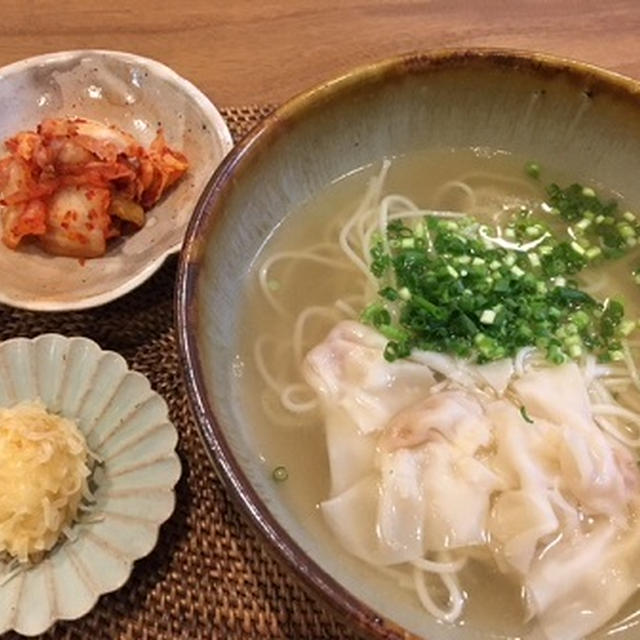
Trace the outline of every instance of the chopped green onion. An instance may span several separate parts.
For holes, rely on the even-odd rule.
[[[621,236],[626,239],[626,238],[635,237],[636,233],[634,229],[628,224],[624,223],[618,226],[618,228]]]
[[[573,240],[570,244],[571,248],[577,253],[581,255],[585,255],[585,250],[578,242],[574,241]]]
[[[566,225],[564,231],[549,227],[525,206],[513,213],[501,231],[465,217],[455,221],[426,217],[412,227],[402,220],[389,221],[385,237],[376,232],[372,235],[371,272],[381,281],[378,301],[367,306],[361,316],[362,321],[374,327],[388,339],[383,355],[389,361],[408,356],[413,349],[433,350],[483,362],[514,356],[522,346],[533,345],[542,350],[550,362],[558,364],[590,352],[605,362],[623,353],[620,340],[637,327],[637,322],[625,319],[623,306],[616,301],[600,302],[580,289],[576,276],[596,259],[610,259],[623,255],[626,247],[638,242],[638,223],[619,213],[614,202],[604,203],[577,184],[563,189],[551,184],[548,190],[549,202],[540,208],[545,212],[556,211]],[[540,238],[534,251],[514,251],[486,239],[502,236],[525,247],[530,238]],[[640,284],[640,267],[630,275]]]
[[[496,312],[490,309],[485,309],[482,313],[480,317],[480,322],[484,324],[489,324],[487,325],[493,324],[496,316]]]
[[[623,320],[620,324],[619,330],[622,335],[626,337],[631,333],[637,328],[637,322],[630,320]]]
[[[585,256],[590,260],[592,260],[602,255],[602,249],[599,247],[591,247],[585,251]]]
[[[537,180],[540,176],[540,166],[537,162],[530,161],[525,164],[525,173],[530,177]]]
[[[524,405],[520,407],[520,412],[523,419],[528,423],[533,424],[534,422],[530,417],[528,414],[526,407]]]
[[[568,351],[570,356],[575,359],[581,356],[583,352],[581,347],[580,344],[573,344],[569,347]]]
[[[288,480],[288,472],[285,466],[278,466],[273,469],[272,475],[273,479],[277,482],[282,482]]]
[[[595,192],[592,188],[588,187],[584,187],[582,190],[582,194],[583,196],[592,198],[596,197],[596,193]]]

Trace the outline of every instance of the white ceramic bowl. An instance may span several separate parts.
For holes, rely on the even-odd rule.
[[[74,420],[85,436],[89,448],[104,461],[95,468],[92,478],[96,502],[86,523],[73,525],[74,539],[64,541],[47,554],[41,562],[0,585],[0,635],[12,629],[26,635],[36,635],[43,632],[59,619],[75,619],[84,615],[92,608],[101,594],[119,589],[130,576],[134,561],[148,554],[157,542],[159,527],[173,512],[175,500],[174,487],[180,475],[180,462],[175,450],[178,434],[169,420],[167,406],[142,374],[129,370],[126,361],[116,353],[102,350],[94,341],[80,337],[69,338],[55,334],[46,334],[33,339],[17,338],[0,343],[0,407],[40,399],[48,410]]]
[[[163,128],[169,145],[185,153],[190,163],[189,171],[147,215],[146,225],[134,235],[113,243],[105,256],[84,262],[71,258],[50,256],[34,245],[14,252],[0,243],[0,301],[16,307],[45,311],[56,311],[94,307],[110,301],[128,292],[143,282],[157,270],[168,255],[180,249],[187,223],[195,205],[210,176],[232,145],[231,136],[218,110],[195,86],[161,63],[131,54],[111,51],[81,50],[42,55],[15,63],[0,69],[0,142],[21,130],[34,128],[43,118],[70,116],[84,117],[113,124],[130,133],[146,146],[152,141],[159,126]]]

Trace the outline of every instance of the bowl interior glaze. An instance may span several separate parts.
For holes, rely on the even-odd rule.
[[[450,640],[477,640],[495,637],[488,629],[440,625],[424,614],[420,607],[382,591],[380,580],[358,562],[321,543],[289,509],[257,459],[251,440],[252,426],[232,378],[237,327],[242,325],[243,299],[239,294],[252,261],[271,229],[337,178],[381,159],[428,148],[477,147],[503,149],[564,170],[570,175],[589,176],[640,203],[640,86],[631,80],[572,61],[521,52],[476,50],[405,56],[360,69],[295,98],[262,123],[228,156],[211,181],[190,224],[181,261],[177,299],[180,345],[191,399],[206,446],[219,473],[247,515],[304,582],[326,598],[364,634],[382,638],[417,636]],[[521,636],[530,640],[542,637],[534,630]],[[617,636],[631,639],[633,630]]]

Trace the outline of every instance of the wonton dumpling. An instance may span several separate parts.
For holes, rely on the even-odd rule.
[[[498,551],[494,554],[500,568],[506,573],[511,568],[524,575],[528,573],[540,539],[557,531],[559,527],[559,522],[549,501],[543,493],[524,490],[513,490],[499,494],[493,502],[489,526],[493,541],[498,543]]]
[[[409,550],[400,546],[394,547],[386,543],[378,534],[379,483],[377,476],[372,474],[364,478],[347,490],[339,495],[321,503],[321,509],[325,520],[344,548],[354,555],[369,563],[376,565],[390,565],[404,562],[413,557],[414,549]]]
[[[501,480],[483,464],[471,456],[464,454],[445,441],[426,444],[423,450],[424,462],[424,470],[423,481],[426,501],[424,531],[425,551],[436,551],[485,544],[487,540],[487,522],[489,511],[489,501],[491,494],[501,486]]]
[[[554,476],[557,465],[556,427],[543,420],[537,419],[532,423],[526,422],[521,414],[510,401],[496,401],[487,405],[486,412],[494,427],[493,433],[497,451],[491,466],[503,476],[508,486],[512,488],[520,488],[545,491],[553,487]]]
[[[491,438],[490,426],[484,415],[484,411],[478,400],[468,393],[460,391],[449,391],[430,395],[424,400],[408,407],[394,416],[385,429],[379,441],[380,449],[391,451],[405,447],[413,447],[438,438],[443,437],[454,444],[464,452],[471,455],[481,446],[486,446]]]
[[[507,388],[514,374],[514,367],[512,358],[503,359],[479,365],[473,367],[474,372],[500,396],[502,396]]]
[[[387,341],[374,330],[354,321],[343,321],[335,327],[324,341],[306,355],[303,371],[308,384],[313,387],[328,407],[341,406],[364,434],[382,429],[395,413],[423,397],[435,380],[430,368],[405,360],[387,362],[382,355]]]
[[[331,496],[335,496],[346,490],[362,478],[371,472],[374,466],[376,445],[375,434],[362,434],[346,412],[341,407],[336,407],[327,411],[325,422],[326,438],[330,469],[331,485]]]
[[[592,425],[592,420],[588,395],[583,376],[574,361],[561,365],[531,370],[513,383],[513,388],[526,408],[529,415],[533,417],[537,416],[560,425],[590,429]]]
[[[542,558],[535,562],[525,581],[531,616],[535,615],[549,640],[579,640],[610,619],[636,590],[640,576],[638,557],[640,550],[640,532],[637,527],[622,539],[617,527],[607,522],[601,522],[590,533],[570,536],[549,548]]]
[[[423,541],[424,510],[425,506],[422,476],[422,461],[419,453],[411,450],[402,449],[379,456],[381,476],[378,509],[377,528],[380,538],[390,548],[399,552],[405,551],[407,562],[422,555]]]

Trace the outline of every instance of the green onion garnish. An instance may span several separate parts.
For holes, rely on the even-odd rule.
[[[528,423],[533,424],[534,422],[530,417],[528,414],[526,407],[524,405],[520,407],[520,412],[524,420]]]
[[[559,364],[592,352],[602,361],[612,361],[624,356],[620,341],[638,325],[624,318],[624,308],[619,301],[600,302],[581,290],[575,276],[596,261],[613,259],[623,254],[640,236],[640,227],[633,214],[620,214],[617,202],[603,202],[593,189],[575,184],[563,189],[553,183],[547,190],[548,200],[537,215],[523,207],[515,212],[500,231],[467,218],[445,220],[428,215],[407,225],[399,219],[389,222],[385,236],[374,234],[370,251],[372,274],[380,280],[379,297],[363,310],[361,320],[379,330],[388,340],[383,356],[389,361],[408,356],[413,349],[437,351],[483,362],[514,356],[522,347],[533,345],[542,350],[550,362]],[[568,225],[564,233],[549,224],[545,217],[554,214]],[[630,276],[640,285],[639,267]],[[514,249],[506,249],[503,243],[507,237]]]
[[[288,480],[288,472],[285,466],[278,466],[273,469],[272,475],[273,479],[277,482],[282,482]]]

